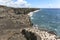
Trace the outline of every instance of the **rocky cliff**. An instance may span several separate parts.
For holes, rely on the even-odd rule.
[[[13,8],[4,6],[0,6],[0,30],[3,29],[14,29],[27,27],[31,27],[32,26],[29,16],[27,15],[28,13],[39,9],[37,8]]]
[[[25,28],[32,27],[32,26],[29,16],[27,15],[28,13],[39,9],[40,8],[14,8],[3,6],[0,5],[0,40],[26,40],[26,38],[21,34],[20,30],[21,28]],[[14,36],[14,37],[13,38],[13,36]],[[18,36],[19,36],[19,37],[18,38]]]

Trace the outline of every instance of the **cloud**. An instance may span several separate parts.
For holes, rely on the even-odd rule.
[[[26,7],[30,7],[30,4],[25,0],[0,0],[0,5],[3,5],[11,7],[21,7],[19,8],[23,7],[21,8]]]

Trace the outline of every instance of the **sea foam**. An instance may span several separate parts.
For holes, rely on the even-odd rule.
[[[28,13],[29,16],[32,17],[34,13],[39,11],[41,10],[38,10]]]

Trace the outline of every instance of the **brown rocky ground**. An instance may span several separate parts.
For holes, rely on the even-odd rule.
[[[37,10],[37,8],[13,8],[4,6],[0,6],[0,40],[26,40],[26,38],[21,34],[20,29],[22,28],[26,28],[27,26],[27,28],[32,26],[29,16],[27,15],[29,12]]]
[[[57,36],[53,34],[47,32],[47,31],[42,31],[42,30],[39,30],[34,28],[21,28],[21,29],[5,29],[5,30],[0,31],[0,40],[60,40],[60,38],[57,38]],[[22,30],[25,30],[25,31],[23,31],[23,33],[22,33]],[[23,34],[24,33],[24,34]],[[31,39],[32,38],[32,39]]]
[[[4,31],[0,32],[0,40],[27,40],[25,36],[24,38],[24,36],[21,32],[21,29],[8,29],[6,30],[2,30]],[[40,37],[36,34],[35,34],[37,38],[37,40],[40,40]],[[27,34],[27,36],[28,36],[28,35]],[[31,36],[32,38],[32,35]]]
[[[31,27],[32,26],[30,20],[29,16],[27,14],[32,11],[37,10],[37,8],[13,8],[4,6],[0,6],[0,30],[5,29],[14,29],[27,27]]]

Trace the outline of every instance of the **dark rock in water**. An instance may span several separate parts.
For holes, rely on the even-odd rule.
[[[57,34],[53,31],[48,31],[48,33],[50,33],[55,35]]]

